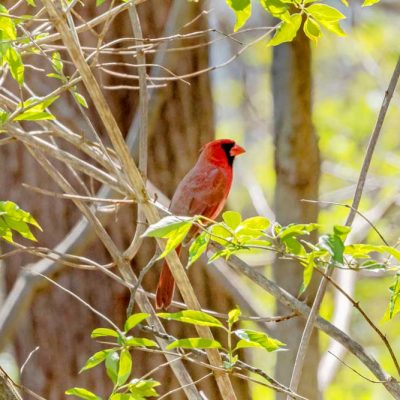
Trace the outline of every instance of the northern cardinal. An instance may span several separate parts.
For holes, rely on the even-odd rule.
[[[186,175],[179,184],[174,194],[169,208],[172,214],[185,216],[202,215],[211,219],[215,219],[219,214],[223,208],[231,187],[233,173],[232,168],[235,157],[245,152],[245,150],[230,139],[215,140],[204,145],[196,164]],[[167,309],[171,303],[173,297],[175,284],[173,276],[167,263],[165,261],[158,283],[156,294],[156,307]],[[179,255],[181,245],[175,249]]]

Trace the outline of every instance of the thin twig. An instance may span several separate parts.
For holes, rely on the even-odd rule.
[[[365,183],[375,147],[381,132],[385,117],[400,76],[400,56],[397,62],[387,90],[385,94],[375,127],[371,135],[367,150],[361,170],[351,208],[345,224],[347,226],[351,226],[357,213]],[[327,288],[328,280],[324,277],[321,281],[309,315],[303,333],[298,350],[295,363],[292,374],[290,385],[291,390],[297,391],[300,381],[309,343],[318,313]],[[326,274],[329,277],[333,274],[334,268],[333,264],[328,267]]]

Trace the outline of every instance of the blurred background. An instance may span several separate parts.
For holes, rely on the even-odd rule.
[[[168,197],[197,158],[197,149],[215,136],[233,138],[247,149],[246,156],[237,159],[234,184],[227,208],[239,211],[245,216],[264,215],[281,223],[319,221],[330,230],[332,225],[344,223],[349,209],[323,202],[351,203],[366,148],[400,49],[399,33],[400,3],[396,0],[383,0],[373,7],[364,8],[355,0],[346,8],[338,1],[328,1],[348,17],[342,25],[348,36],[341,38],[326,32],[316,45],[301,36],[292,44],[272,49],[261,28],[277,24],[256,4],[244,32],[231,37],[224,35],[233,31],[234,16],[224,2],[188,2],[181,0],[159,2],[148,0],[139,9],[145,37],[153,38],[214,28],[212,32],[198,38],[166,42],[169,49],[194,45],[193,49],[170,51],[157,60],[157,53],[148,55],[147,61],[162,64],[178,75],[227,64],[195,77],[169,83],[165,88],[152,90],[150,104],[149,177]],[[0,311],[1,363],[17,378],[18,369],[32,350],[39,346],[19,379],[47,399],[62,399],[64,390],[72,386],[86,386],[100,395],[110,390],[103,371],[99,367],[82,375],[76,376],[87,357],[100,348],[89,338],[91,329],[102,325],[99,320],[58,289],[37,283],[29,286],[21,267],[39,261],[19,254],[4,261],[1,270],[3,285],[3,307]],[[0,198],[14,201],[34,215],[45,229],[38,237],[40,244],[53,247],[62,241],[79,220],[79,214],[69,202],[48,198],[21,188],[23,182],[58,191],[20,145],[1,146],[0,166],[10,172],[0,177]],[[391,245],[398,243],[400,215],[398,209],[400,160],[400,96],[396,91],[372,163],[360,209],[370,218]],[[302,390],[312,399],[385,399],[389,396],[381,385],[369,382],[326,353],[328,349],[365,376],[374,378],[356,358],[330,342],[328,337],[320,332],[319,345],[316,335],[308,358]],[[400,327],[397,318],[388,322],[382,321],[390,296],[388,288],[393,280],[391,273],[339,271],[334,277],[364,308],[372,319],[387,335],[396,353],[400,348]],[[203,306],[224,313],[239,302],[245,314],[261,309],[263,316],[288,313],[275,304],[274,299],[244,280],[239,283],[252,295],[247,309],[219,279],[212,267],[198,264],[190,270],[190,276]],[[81,296],[118,323],[123,322],[128,293],[99,272],[57,268],[54,276],[60,283]],[[350,334],[372,353],[389,373],[395,374],[389,355],[377,336],[349,304],[330,290],[324,300],[321,313]],[[277,355],[250,350],[244,355],[248,361],[287,384],[303,322],[295,320],[265,327],[273,336],[287,343],[290,351]],[[97,73],[120,127],[134,141],[138,92],[125,86],[134,85],[99,68]],[[296,294],[301,282],[302,271],[299,265],[283,265],[272,259],[256,261],[256,267]],[[107,228],[122,248],[128,245],[133,234],[135,217],[134,209],[124,209],[107,221]],[[54,108],[57,117],[75,132],[86,132],[88,127],[72,99],[63,95]],[[88,233],[78,237],[68,250],[93,258],[98,262],[109,262],[107,251]],[[273,399],[276,394],[267,388],[234,382],[239,399]],[[57,81],[37,79],[37,72],[29,71],[28,84],[37,95],[44,95],[56,87]],[[380,238],[358,218],[354,226],[354,240],[380,244]],[[105,40],[132,35],[125,14],[115,20]],[[137,352],[134,372],[139,376],[161,362],[161,358],[150,359]],[[97,9],[93,0],[77,7],[82,17],[88,19],[107,9],[109,2]],[[153,244],[148,242],[132,265],[137,272],[153,253]],[[161,393],[177,385],[166,367],[154,377],[163,383]],[[13,314],[8,307],[12,299],[10,294],[24,296],[24,306]],[[144,282],[146,289],[154,291],[158,271],[152,270]],[[172,335],[183,337],[192,331],[175,324],[168,327]],[[133,62],[131,55],[108,55],[101,56],[101,61],[116,60]],[[101,133],[103,129],[89,101],[89,116],[96,130]],[[210,399],[216,399],[215,387],[207,381],[200,385]],[[35,54],[28,59],[32,64],[49,69],[46,60]],[[79,36],[86,46],[97,44],[92,34],[88,32]],[[136,70],[126,65],[114,69],[125,74],[135,74]],[[149,75],[162,74],[157,68],[149,67]],[[305,204],[301,199],[320,200],[319,204]],[[199,378],[204,371],[196,369],[193,374]],[[180,400],[184,396],[178,392],[172,398]],[[67,62],[64,67],[71,74],[72,68]],[[78,88],[89,99],[83,87]],[[17,90],[9,83],[9,90]]]

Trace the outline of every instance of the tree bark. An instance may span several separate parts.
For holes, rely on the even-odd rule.
[[[312,122],[312,81],[310,40],[303,34],[299,34],[293,42],[275,47],[273,51],[272,77],[274,110],[275,156],[275,166],[277,177],[275,197],[276,219],[280,224],[317,222],[318,205],[302,202],[301,199],[317,199],[320,170],[320,162],[318,145]],[[305,322],[297,318],[279,324],[277,337],[287,344],[289,351],[278,353],[276,369],[276,379],[285,384],[289,383],[298,347]],[[310,344],[299,392],[309,399],[318,399],[317,371],[319,360],[318,337],[315,330]],[[294,295],[298,294],[302,280],[303,268],[299,265],[283,260],[277,259],[274,266],[274,276],[277,283]],[[315,285],[313,281],[307,294],[307,299],[310,303],[315,293]],[[288,310],[277,303],[278,315]],[[283,399],[287,396],[277,395],[277,399]]]
[[[90,339],[91,330],[104,324],[101,320],[67,294],[56,288],[47,286],[36,295],[17,332],[14,343],[19,365],[36,346],[40,347],[25,369],[22,379],[24,385],[48,399],[65,399],[64,391],[72,386],[85,387],[101,396],[111,392],[112,386],[101,366],[79,375],[79,370],[90,355],[103,348]],[[200,146],[213,138],[213,110],[209,79],[206,74],[190,81],[190,86],[182,82],[174,82],[154,95],[160,96],[159,113],[150,125],[149,140],[149,178],[170,197],[179,181],[195,162]],[[0,175],[1,198],[12,200],[31,212],[42,225],[44,232],[37,235],[40,244],[52,248],[68,233],[80,216],[70,202],[41,196],[21,188],[21,183],[25,182],[54,191],[59,191],[21,145],[14,143],[1,148],[1,167],[8,172]],[[129,296],[127,290],[109,279],[100,272],[68,269],[55,278],[62,285],[77,294],[120,325],[124,322]],[[191,268],[190,275],[202,306],[224,312],[233,307],[234,302],[223,288],[213,281],[205,266],[196,265]],[[168,16],[171,2],[145,2],[139,9],[145,37],[160,37]],[[127,133],[138,102],[138,92],[121,90],[109,92],[108,101],[122,130]],[[125,207],[119,211],[106,227],[120,248],[126,248],[134,235],[135,217],[132,207]],[[178,75],[208,67],[208,49],[204,47],[185,53],[174,53],[168,66]],[[87,128],[71,97],[63,96],[58,102],[56,115],[62,115],[62,122],[76,132],[84,133]],[[139,377],[166,359],[134,351],[134,377]],[[23,272],[19,267],[35,260],[19,255],[5,261],[7,290],[11,289],[17,275]],[[106,264],[111,258],[98,242],[82,244],[84,256]],[[107,39],[132,36],[128,18],[126,14],[115,19]],[[177,383],[169,368],[165,367],[152,377],[162,383],[159,392],[164,393],[176,387]],[[150,240],[146,240],[140,253],[133,262],[133,267],[137,273],[154,253],[154,245]],[[29,84],[39,96],[55,88],[51,80],[38,79],[33,73],[28,78]],[[213,377],[198,384],[209,399],[218,398],[219,393]],[[144,281],[145,288],[154,292],[160,268],[154,267],[147,275]],[[168,331],[178,337],[184,337],[194,332],[182,324],[168,324]],[[198,4],[189,3],[188,11],[178,28],[195,18],[201,11]],[[91,2],[79,11],[85,19],[98,14],[102,11]],[[248,398],[248,386],[242,382],[234,382],[238,398]],[[200,18],[190,25],[189,30],[204,30],[208,26],[205,18]],[[96,44],[95,38],[88,32],[80,36],[83,45],[92,46]],[[199,378],[209,371],[187,365],[194,379]],[[87,112],[96,129],[101,133],[102,127],[92,108]],[[116,78],[102,75],[103,85],[117,84]],[[174,400],[186,398],[180,390],[173,395]],[[134,62],[129,56],[121,56],[119,61]],[[120,72],[133,73],[122,66]],[[83,87],[78,90],[85,95]],[[173,43],[177,47],[183,43]]]

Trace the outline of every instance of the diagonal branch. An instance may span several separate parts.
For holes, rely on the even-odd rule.
[[[130,155],[122,134],[101,91],[100,87],[93,74],[73,36],[65,20],[65,16],[62,10],[60,2],[55,3],[50,0],[43,0],[43,3],[54,25],[60,34],[72,60],[80,74],[97,110],[123,168],[133,192],[136,196],[139,202],[143,202],[143,207],[147,220],[151,223],[156,223],[159,219],[158,213],[154,206],[148,201],[148,197],[143,180],[138,169]],[[167,260],[179,289],[185,301],[190,308],[197,310],[201,309],[200,305],[184,269],[176,253],[174,252],[167,256]],[[217,384],[221,393],[222,399],[236,399],[228,374],[223,373],[221,374],[215,374]],[[212,366],[217,367],[222,366],[222,360],[217,349],[208,349],[207,355]],[[212,339],[212,335],[211,330],[207,327],[198,327],[197,329],[200,336]],[[161,249],[164,249],[165,245],[164,241],[158,240],[157,242]]]
[[[399,57],[392,76],[387,90],[385,94],[375,127],[372,133],[362,167],[353,201],[349,214],[346,221],[346,226],[351,226],[355,217],[359,206],[367,175],[372,158],[390,103],[392,97],[400,76],[400,57]],[[328,285],[328,279],[324,276],[321,280],[311,311],[306,323],[298,350],[290,384],[290,389],[296,392],[299,385],[307,351],[313,328],[315,322]],[[330,278],[334,270],[334,266],[330,265],[327,270],[326,275]]]
[[[359,359],[373,374],[379,381],[383,381],[383,385],[392,396],[396,399],[400,399],[400,386],[398,381],[383,370],[381,366],[358,342],[354,340],[345,333],[337,328],[328,321],[318,316],[315,321],[315,326],[322,331],[341,344]],[[230,267],[246,276],[260,287],[273,296],[281,303],[290,309],[297,312],[305,318],[309,318],[312,310],[306,304],[300,301],[289,293],[245,263],[235,256],[231,256],[227,262]]]

